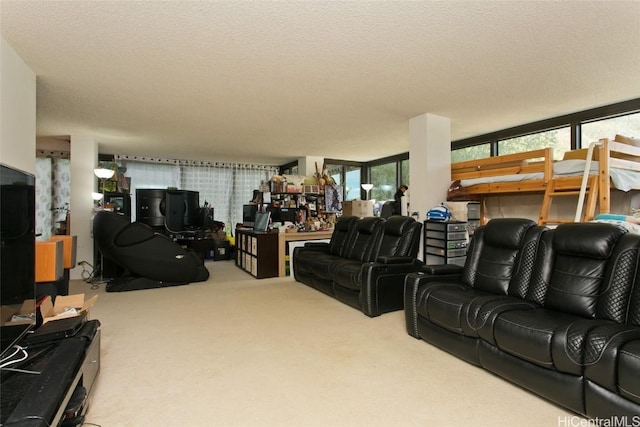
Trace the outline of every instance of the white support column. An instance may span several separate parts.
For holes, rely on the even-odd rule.
[[[313,176],[316,171],[316,163],[320,173],[321,169],[324,163],[324,157],[314,157],[308,156],[310,157],[303,157],[298,159],[298,165],[299,175],[308,176]]]
[[[425,221],[426,213],[429,209],[446,201],[446,195],[451,181],[451,138],[450,119],[432,114],[426,113],[409,120],[410,176],[410,204],[409,213],[418,212],[419,221]],[[419,251],[422,253],[422,244]]]
[[[70,209],[71,217],[71,229],[70,234],[77,236],[77,249],[76,258],[77,262],[84,261],[94,264],[93,241],[91,231],[93,212],[93,205],[92,192],[97,191],[97,180],[93,171],[98,161],[98,145],[93,137],[71,135],[70,143],[71,195]],[[77,265],[70,273],[71,279],[80,279],[83,268]]]

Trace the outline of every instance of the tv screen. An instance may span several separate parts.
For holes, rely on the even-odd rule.
[[[35,179],[34,175],[0,164],[0,298],[2,307],[0,323],[0,335],[1,339],[0,358],[4,358],[19,339],[36,324],[35,279]]]
[[[125,216],[131,218],[131,202],[130,195],[125,193],[105,192],[104,195],[104,204],[105,208],[110,209],[114,212]]]

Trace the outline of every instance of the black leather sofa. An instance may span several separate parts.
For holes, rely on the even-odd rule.
[[[124,216],[108,211],[99,211],[93,219],[93,236],[101,254],[124,268],[126,272],[107,283],[105,289],[109,292],[137,290],[179,285],[208,280],[209,272],[205,266],[203,260],[192,250],[183,248],[167,236],[157,233],[151,228],[145,224],[137,222],[132,223]]]
[[[407,331],[410,335],[428,342],[468,362],[486,369],[579,414],[595,418],[627,417],[629,422],[640,414],[640,275],[638,271],[640,252],[640,236],[629,234],[619,226],[601,223],[583,223],[563,224],[552,230],[535,225],[532,221],[516,219],[496,219],[477,229],[470,245],[465,266],[435,266],[407,275],[405,282],[405,314]]]
[[[296,280],[323,292],[361,311],[368,316],[374,317],[386,312],[401,310],[403,306],[403,293],[404,279],[407,273],[416,271],[424,264],[416,258],[418,252],[422,225],[411,217],[395,216],[384,219],[377,217],[369,217],[361,218],[350,216],[341,218],[337,221],[330,243],[318,243],[310,242],[294,249],[293,271]]]

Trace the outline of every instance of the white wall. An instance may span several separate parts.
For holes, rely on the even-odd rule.
[[[305,176],[313,176],[316,172],[316,164],[318,169],[321,174],[322,170],[321,169],[324,163],[324,157],[319,157],[310,156],[306,157],[298,158],[298,174]]]
[[[98,163],[98,146],[94,138],[89,136],[71,135],[70,147],[71,151],[70,157],[71,161],[71,200],[70,204],[71,226],[70,234],[77,236],[77,247],[76,258],[77,262],[85,261],[94,266],[94,253],[93,240],[91,231],[93,211],[93,200],[90,193],[97,190],[97,180],[93,171]],[[70,273],[70,279],[80,279],[84,267],[77,265]]]
[[[36,75],[17,54],[4,38],[0,38],[0,162],[30,173],[35,174],[36,132]]]

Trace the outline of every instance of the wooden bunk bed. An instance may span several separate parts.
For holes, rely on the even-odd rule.
[[[623,143],[617,135],[616,140],[602,139],[591,144],[588,149],[576,150],[567,153],[563,161],[553,161],[551,148],[455,163],[451,167],[452,183],[447,196],[447,200],[472,200],[483,201],[487,196],[521,194],[544,194],[538,222],[542,224],[592,220],[594,216],[596,203],[600,214],[610,213],[610,195],[612,189],[620,189],[624,191],[640,190],[640,146],[630,144],[627,137]],[[571,196],[578,197],[576,213],[575,218],[549,219],[548,212],[552,197]]]

